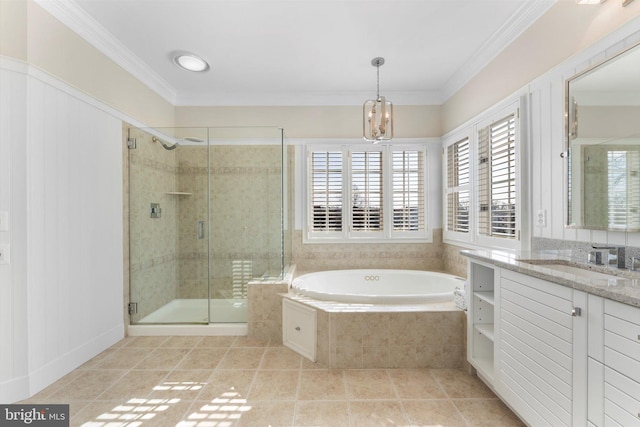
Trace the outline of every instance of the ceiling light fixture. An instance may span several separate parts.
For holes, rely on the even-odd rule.
[[[377,68],[377,95],[375,100],[367,100],[363,106],[363,136],[366,141],[377,143],[382,140],[390,140],[393,136],[393,106],[391,102],[386,100],[385,96],[380,96],[379,91],[379,67],[386,63],[383,57],[377,57],[372,59],[371,64]]]
[[[209,64],[205,60],[198,56],[192,53],[182,52],[175,55],[173,59],[174,63],[181,68],[190,71],[197,72],[201,72],[205,71],[209,69]]]

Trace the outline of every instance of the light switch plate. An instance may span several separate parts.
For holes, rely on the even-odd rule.
[[[6,211],[0,211],[0,231],[9,231],[9,213]]]
[[[1,245],[0,246],[0,265],[7,264],[11,263],[10,262],[10,245],[8,244],[3,244]]]

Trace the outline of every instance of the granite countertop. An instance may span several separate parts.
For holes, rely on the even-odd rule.
[[[464,250],[460,253],[469,258],[476,259],[506,269],[548,281],[633,306],[640,307],[640,272],[626,270],[608,266],[597,266],[572,260],[570,251],[517,251],[481,250]],[[564,265],[606,274],[612,278],[590,278],[568,272],[557,271],[547,266],[551,265]]]

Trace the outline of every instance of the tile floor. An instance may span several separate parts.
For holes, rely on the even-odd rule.
[[[245,337],[128,337],[23,403],[70,403],[71,426],[153,426],[203,427],[208,426],[432,426],[519,426],[523,425],[510,411],[480,380],[459,370],[421,369],[322,369],[283,346],[249,340]]]

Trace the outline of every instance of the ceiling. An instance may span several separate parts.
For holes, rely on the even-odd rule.
[[[371,64],[372,57],[381,56],[387,61],[380,69],[380,92],[397,105],[440,104],[448,98],[551,6],[554,0],[49,0],[39,0],[41,5],[52,1],[57,4],[57,16],[67,16],[64,22],[175,105],[359,105],[376,94],[376,69]],[[210,69],[202,74],[178,69],[171,60],[175,51],[191,51],[209,61]]]

